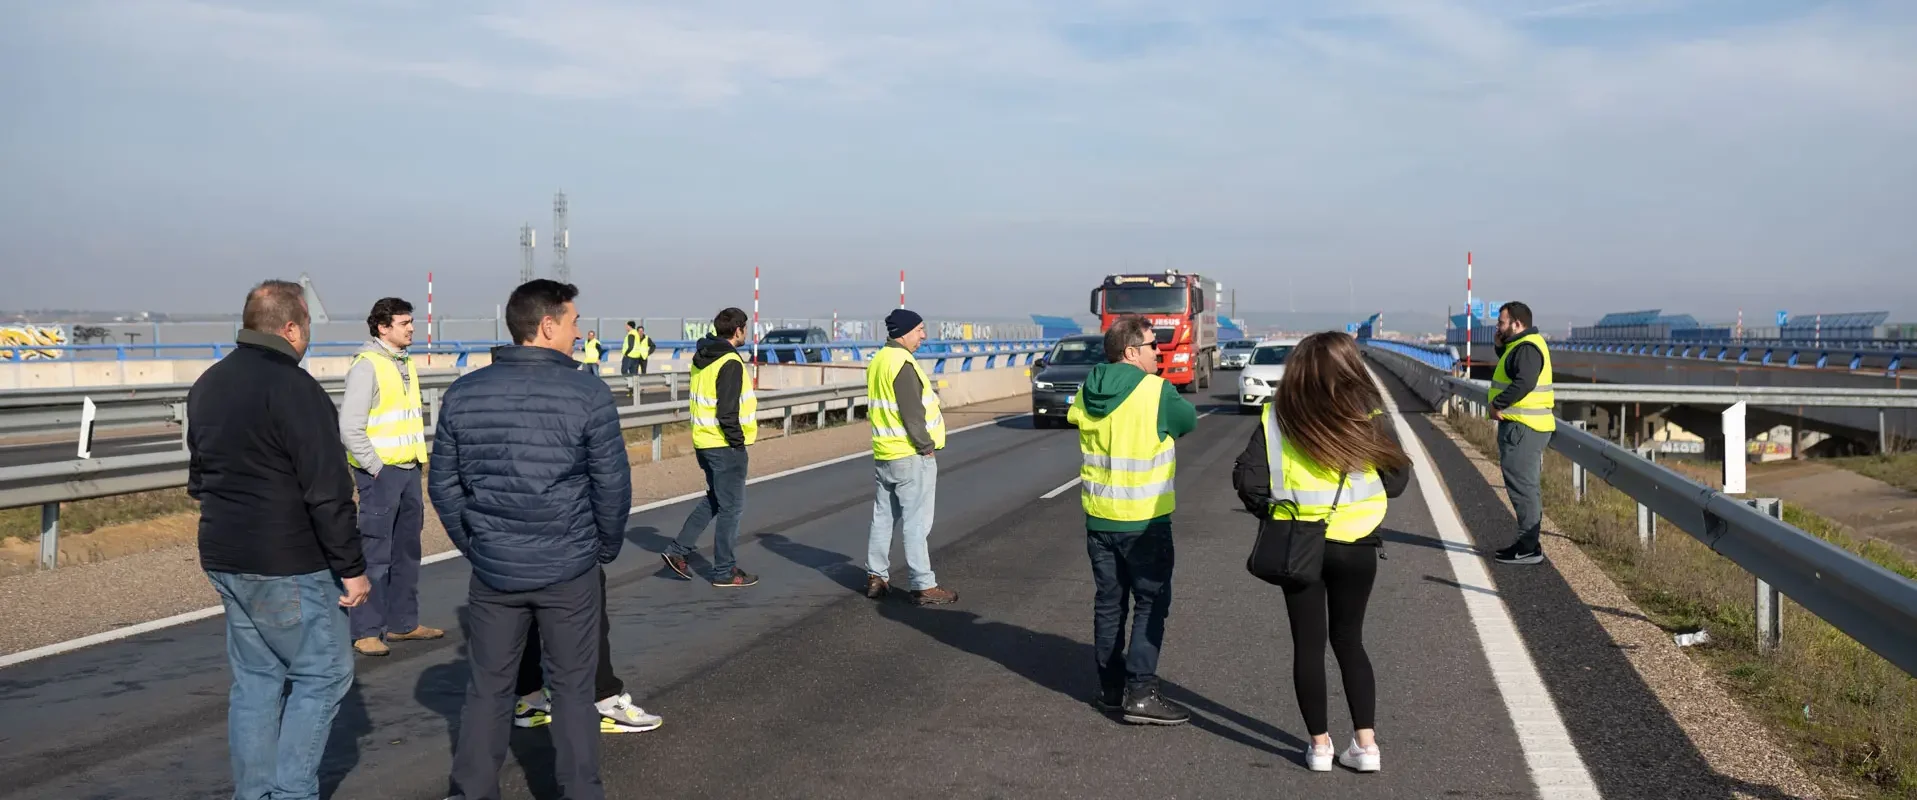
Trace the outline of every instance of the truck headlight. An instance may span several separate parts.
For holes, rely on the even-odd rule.
[[[1188,363],[1190,360],[1190,353],[1177,353],[1172,356],[1171,361],[1174,363]]]
[[[1054,384],[1050,382],[1040,381],[1034,381],[1033,388],[1039,390],[1049,390],[1054,388]]]

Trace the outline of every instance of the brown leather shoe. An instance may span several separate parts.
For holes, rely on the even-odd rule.
[[[887,596],[890,590],[888,581],[876,575],[868,574],[865,592],[865,596],[872,599],[881,599]]]
[[[419,625],[410,631],[399,633],[389,633],[385,636],[386,641],[407,641],[430,640],[443,638],[445,634],[444,630]]]
[[[917,605],[938,605],[955,603],[958,599],[958,592],[936,586],[922,590],[916,590],[911,593],[912,600]]]
[[[361,655],[376,657],[390,655],[390,650],[384,642],[378,637],[367,637],[353,641],[353,649]]]

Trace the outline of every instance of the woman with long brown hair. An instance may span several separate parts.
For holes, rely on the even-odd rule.
[[[1352,744],[1335,760],[1362,773],[1382,768],[1375,736],[1375,677],[1362,641],[1363,623],[1383,544],[1376,531],[1385,516],[1386,498],[1400,495],[1408,482],[1408,461],[1382,413],[1383,400],[1351,336],[1335,331],[1305,337],[1288,355],[1283,376],[1257,430],[1236,463],[1233,482],[1246,508],[1261,519],[1323,522],[1326,542],[1319,580],[1284,590],[1292,641],[1295,692],[1312,741],[1306,753],[1306,764],[1312,771],[1329,771],[1335,756],[1328,723],[1325,651],[1327,641],[1337,657],[1354,728]]]

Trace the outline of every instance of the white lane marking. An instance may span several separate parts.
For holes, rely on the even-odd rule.
[[[1511,618],[1510,613],[1447,494],[1443,493],[1436,468],[1425,448],[1400,413],[1387,388],[1374,372],[1374,378],[1404,449],[1411,458],[1421,496],[1445,545],[1446,555],[1524,755],[1541,800],[1600,800],[1600,795]]]
[[[160,619],[99,633],[0,657],[0,669],[30,661],[221,615],[224,606],[213,606]],[[774,480],[870,456],[869,449],[750,479],[748,485]],[[630,511],[636,514],[702,497],[705,493],[701,491],[635,506]],[[948,435],[966,432],[999,424],[1005,421],[1030,415],[1019,414],[1002,417],[948,431]],[[433,564],[460,557],[461,553],[455,549],[421,558],[422,565]]]
[[[1052,499],[1060,495],[1081,483],[1081,478],[1073,478],[1073,479],[1041,496],[1040,500],[1047,500]]]

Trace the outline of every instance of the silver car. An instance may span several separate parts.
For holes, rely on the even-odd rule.
[[[1242,369],[1247,365],[1253,350],[1257,344],[1257,340],[1245,339],[1226,341],[1221,349],[1219,364],[1219,369]]]

